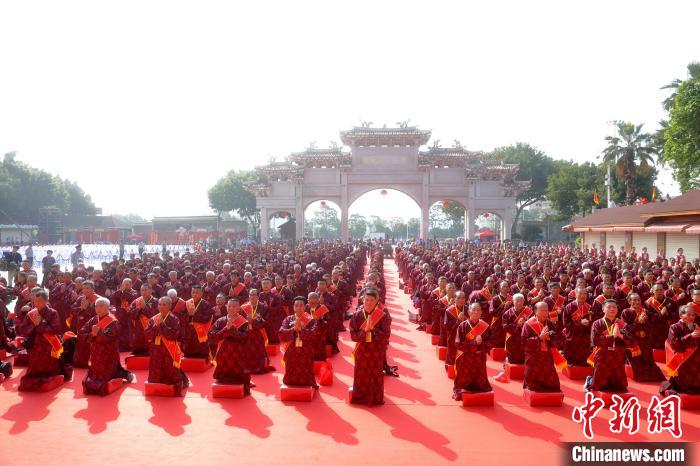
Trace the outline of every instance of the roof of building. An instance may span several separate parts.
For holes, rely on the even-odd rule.
[[[431,131],[419,129],[414,126],[408,126],[404,124],[397,128],[377,127],[371,127],[371,123],[367,123],[360,127],[353,127],[352,129],[340,132],[341,141],[348,146],[368,146],[373,145],[377,146],[386,145],[414,145],[418,146],[426,144],[431,135]]]
[[[689,225],[700,220],[700,189],[687,192],[669,201],[601,209],[594,210],[591,214],[576,220],[564,228],[570,231],[586,231],[591,228],[617,228],[651,227],[659,224],[668,225],[674,222],[685,222]]]

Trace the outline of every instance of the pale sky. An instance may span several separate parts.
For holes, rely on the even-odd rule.
[[[700,58],[700,1],[599,1],[425,2],[423,1],[216,2],[148,1],[97,2],[93,1],[3,2],[0,6],[0,154],[16,150],[20,160],[78,182],[106,213],[137,213],[143,216],[209,214],[206,190],[231,168],[247,169],[304,149],[312,140],[322,147],[362,119],[379,125],[409,119],[448,146],[456,138],[469,150],[486,150],[524,140],[557,159],[593,160],[601,151],[612,120],[629,120],[654,130],[663,116],[661,87],[676,78],[686,78],[686,64]],[[660,183],[661,190],[676,192],[668,175]],[[413,215],[390,205],[385,215]]]

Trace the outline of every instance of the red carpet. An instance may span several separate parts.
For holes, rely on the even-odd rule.
[[[562,378],[565,406],[554,408],[530,408],[522,398],[522,382],[499,383],[494,381],[495,407],[463,408],[451,398],[452,381],[448,379],[427,334],[414,330],[415,325],[406,319],[411,300],[399,288],[395,264],[389,259],[386,264],[387,282],[387,304],[392,313],[393,325],[389,362],[398,365],[401,378],[385,377],[386,404],[370,409],[346,404],[347,387],[352,383],[351,345],[347,332],[341,334],[341,354],[332,357],[336,378],[332,386],[323,386],[310,404],[279,401],[280,372],[254,377],[253,396],[243,400],[211,398],[212,369],[202,374],[189,374],[193,383],[184,399],[144,398],[143,393],[144,371],[137,372],[137,382],[104,398],[83,396],[80,382],[85,370],[75,370],[74,381],[51,393],[17,393],[20,369],[0,388],[0,465],[59,464],[103,464],[110,461],[122,464],[215,464],[355,464],[441,464],[454,461],[460,464],[560,464],[560,441],[584,441],[580,426],[571,421],[572,407],[583,401],[581,383]],[[608,429],[609,412],[603,410],[594,422],[595,441],[673,441],[669,434],[648,435],[645,410],[658,385],[630,383],[630,390],[639,396],[643,406],[638,435],[611,435]],[[700,439],[700,412],[682,411],[684,440]],[[501,371],[500,363],[488,362],[491,377]],[[281,371],[280,355],[274,357],[274,365]]]

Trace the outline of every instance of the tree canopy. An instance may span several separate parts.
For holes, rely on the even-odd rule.
[[[670,116],[668,124],[663,133],[663,163],[668,165],[673,171],[682,191],[700,188],[700,63],[692,63],[688,65],[689,77],[685,82],[677,80],[667,87],[674,88],[675,92],[664,104],[666,108],[670,110]]]
[[[256,179],[253,171],[231,170],[223,177],[218,180],[215,185],[210,188],[208,192],[209,206],[215,211],[220,214],[234,212],[242,218],[246,219],[256,232],[256,237],[260,226],[260,212],[256,207],[255,195],[245,187],[245,183]]]
[[[19,223],[40,224],[40,209],[47,207],[55,207],[65,214],[78,215],[88,215],[95,214],[97,210],[89,195],[84,192],[76,183],[61,178],[43,170],[35,168],[17,160],[15,152],[5,154],[0,164],[0,223]]]
[[[498,148],[494,150],[494,154],[503,156],[506,163],[516,163],[520,165],[515,179],[524,181],[527,180],[531,181],[529,188],[519,194],[516,200],[517,204],[513,223],[510,227],[512,232],[514,233],[523,210],[527,207],[538,202],[542,201],[546,198],[547,184],[547,179],[557,171],[557,167],[555,161],[543,152],[532,146],[526,143],[520,142],[513,145]]]

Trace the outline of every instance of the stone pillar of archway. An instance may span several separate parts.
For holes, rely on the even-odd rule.
[[[346,176],[341,173],[341,180],[342,184],[340,192],[341,195],[339,204],[340,212],[340,236],[343,241],[349,241],[349,220],[348,216],[349,212],[348,197],[348,191],[347,187]]]
[[[465,240],[473,239],[475,232],[474,226],[476,215],[474,208],[470,201],[468,208],[465,212]]]
[[[421,213],[420,234],[420,238],[426,241],[429,237],[429,205],[428,208],[421,206]]]
[[[261,220],[260,225],[260,240],[261,244],[265,244],[268,240],[269,236],[269,223],[268,210],[266,207],[262,207],[260,216]]]
[[[503,212],[502,219],[502,236],[501,234],[503,240],[511,240],[511,214],[510,209],[505,208]]]

